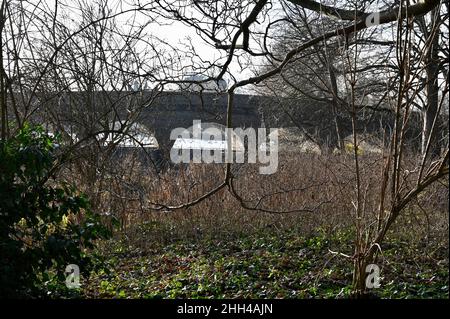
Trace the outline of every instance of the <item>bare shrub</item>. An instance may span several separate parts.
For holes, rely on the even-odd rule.
[[[233,168],[233,187],[247,206],[255,207],[251,210],[243,207],[241,202],[224,189],[194,206],[173,211],[157,209],[157,204],[176,205],[191,201],[215,186],[223,176],[223,166],[215,164],[188,164],[173,166],[158,175],[149,163],[145,164],[138,154],[131,154],[119,159],[110,159],[102,179],[97,179],[95,183],[87,185],[79,178],[80,189],[89,190],[99,198],[98,210],[109,220],[114,217],[120,222],[120,229],[124,230],[129,239],[146,246],[154,241],[165,243],[182,239],[191,239],[207,237],[232,237],[264,231],[274,232],[292,229],[306,236],[320,228],[330,235],[355,223],[352,200],[355,196],[353,160],[352,155],[321,155],[302,153],[288,152],[280,156],[278,171],[272,175],[258,175],[258,165],[242,164]],[[398,222],[403,229],[400,233],[425,239],[435,237],[448,229],[448,184],[436,183],[408,205],[404,218],[406,222]],[[364,212],[362,223],[368,225],[377,220],[381,181],[379,173],[382,169],[383,157],[380,153],[361,156],[360,166],[362,197]],[[413,154],[404,157],[404,168],[412,167],[415,162]],[[404,183],[414,183],[413,179],[406,178]],[[277,213],[273,211],[292,212],[288,213]],[[69,177],[75,177],[73,171]]]

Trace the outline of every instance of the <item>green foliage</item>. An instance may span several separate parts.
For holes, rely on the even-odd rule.
[[[104,253],[109,260],[109,274],[103,271],[91,273],[88,289],[84,291],[86,297],[118,298],[300,298],[323,297],[325,293],[336,296],[347,283],[343,281],[330,282],[318,275],[329,256],[323,256],[329,245],[320,237],[303,238],[294,233],[276,234],[261,233],[227,240],[215,239],[206,239],[191,243],[180,241],[170,244],[157,245],[147,251],[143,251],[127,242],[114,240],[103,243]],[[339,276],[349,281],[351,280],[351,269],[340,264],[338,265],[346,270],[341,272],[334,270],[332,276]]]
[[[58,139],[47,134],[39,127],[31,127],[27,125],[9,140],[0,142],[0,297],[32,297],[52,294],[48,289],[55,290],[55,282],[63,286],[65,278],[64,270],[68,264],[77,264],[82,272],[88,272],[93,261],[85,250],[93,247],[93,240],[109,236],[107,230],[101,225],[99,216],[90,211],[87,199],[72,186],[57,183],[52,177],[57,152],[59,148]]]
[[[170,244],[153,242],[144,248],[132,244],[127,237],[103,242],[98,247],[108,260],[108,272],[102,271],[92,272],[83,296],[89,298],[350,298],[352,290],[352,260],[331,253],[330,250],[351,255],[354,229],[342,229],[327,233],[321,228],[313,234],[305,236],[294,231],[271,233],[264,232],[227,238],[205,238],[193,241],[177,241]],[[448,250],[430,247],[430,256],[424,253],[423,246],[391,240],[383,254],[387,259],[380,257],[378,261],[381,271],[381,287],[370,291],[368,297],[397,298],[448,298]],[[409,245],[412,249],[404,249]]]
[[[346,143],[345,146],[345,151],[350,154],[354,154],[355,148],[354,144],[352,143]],[[357,153],[358,155],[362,155],[364,154],[364,150],[359,146],[357,146]]]

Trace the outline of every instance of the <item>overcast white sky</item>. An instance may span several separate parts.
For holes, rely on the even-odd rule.
[[[165,25],[155,23],[151,24],[146,28],[147,34],[151,35],[169,44],[179,50],[174,50],[165,45],[164,54],[166,58],[170,54],[178,54],[183,55],[181,50],[186,49],[185,45],[190,41],[195,46],[196,52],[199,56],[198,63],[201,63],[200,59],[204,61],[215,61],[221,58],[224,62],[227,55],[225,51],[216,49],[212,45],[205,42],[196,32],[194,28],[187,26],[181,22],[177,21],[169,21],[159,18],[159,21],[166,21]],[[229,68],[230,73],[238,80],[245,79],[253,75],[251,67],[256,67],[261,64],[261,58],[252,58],[252,64],[245,64],[246,60],[241,58],[239,60],[235,57]],[[78,1],[63,0],[58,1],[60,7],[58,17],[62,17],[62,11],[68,12],[71,19],[77,20],[79,13],[77,9],[79,6]],[[113,0],[108,2],[108,6],[115,11],[126,10],[130,8],[130,4],[135,0],[120,1],[122,0]],[[127,28],[127,22],[134,14],[128,13],[122,15],[117,18],[118,23],[126,30]],[[138,13],[135,17],[137,24],[143,24],[149,21],[149,17]],[[54,11],[55,0],[49,0],[44,3],[50,10]],[[267,21],[257,26],[261,31],[265,26]],[[139,46],[142,50],[145,50],[146,43],[140,43]],[[230,77],[226,74],[225,79],[230,82]],[[40,0],[33,0],[34,3]],[[271,12],[276,12],[273,8]],[[248,8],[253,8],[253,5]],[[164,45],[161,45],[162,50]],[[90,1],[84,0],[88,3]]]

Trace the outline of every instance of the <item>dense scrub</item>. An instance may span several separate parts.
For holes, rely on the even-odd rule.
[[[354,247],[354,217],[351,199],[354,194],[352,157],[345,155],[325,155],[289,153],[281,155],[279,172],[270,176],[257,175],[257,166],[243,165],[235,168],[235,187],[250,205],[259,202],[261,208],[284,210],[300,207],[315,208],[311,211],[286,214],[270,213],[245,209],[225,190],[190,208],[176,211],[156,210],[154,203],[174,204],[186,202],[199,196],[215,185],[223,173],[220,165],[193,165],[174,167],[158,176],[131,159],[120,164],[114,163],[112,172],[86,191],[100,198],[98,210],[105,212],[105,220],[117,218],[121,225],[113,240],[102,243],[99,251],[107,261],[103,271],[91,273],[85,280],[81,293],[85,297],[125,298],[182,297],[199,298],[208,297],[231,298],[237,297],[270,298],[350,297]],[[448,297],[448,186],[445,180],[429,188],[407,207],[391,229],[377,257],[377,264],[381,270],[381,288],[370,291],[372,296],[395,298],[413,298]],[[363,222],[369,225],[375,220],[380,182],[375,172],[380,169],[381,153],[362,157],[361,162],[365,209]],[[413,167],[415,157],[409,153],[403,165]],[[405,183],[413,183],[405,178]]]
[[[87,198],[76,190],[73,185],[57,182],[54,178],[59,146],[56,139],[46,133],[39,127],[30,127],[26,125],[17,135],[0,144],[0,297],[25,297],[29,298],[50,296],[69,293],[64,284],[66,265],[76,264],[87,274],[93,257],[85,250],[93,247],[93,240],[107,237],[108,231],[101,225],[99,216],[90,210]]]
[[[21,134],[33,134],[38,140],[21,136],[4,146],[2,156],[15,165],[1,167],[9,178],[2,180],[2,193],[30,200],[22,201],[2,200],[2,210],[19,212],[9,224],[2,243],[12,242],[18,249],[2,254],[2,267],[12,273],[4,281],[19,276],[20,287],[12,286],[8,289],[29,297],[38,295],[94,298],[236,298],[343,298],[350,297],[355,235],[351,199],[354,195],[352,157],[347,155],[323,155],[289,152],[281,155],[278,173],[270,176],[257,175],[257,166],[241,165],[234,168],[234,186],[248,204],[265,209],[290,210],[301,207],[311,210],[291,213],[268,213],[246,209],[225,190],[190,208],[175,211],[155,209],[156,203],[177,204],[194,199],[215,185],[223,173],[221,165],[192,165],[173,167],[159,175],[132,157],[112,162],[105,161],[91,181],[89,177],[95,167],[84,158],[63,167],[57,179],[51,178],[59,147],[55,140],[41,131],[29,131]],[[429,188],[407,207],[390,232],[377,257],[377,264],[381,269],[381,288],[369,291],[372,297],[399,298],[448,298],[448,185],[443,181]],[[377,206],[379,181],[373,172],[380,169],[380,154],[363,156],[361,162],[365,208],[364,223],[372,224]],[[64,287],[64,268],[69,263],[79,264],[82,271],[81,289],[71,290]],[[106,233],[98,216],[116,234],[112,239],[97,241],[98,249],[92,244]],[[25,175],[19,183],[11,182],[15,171]],[[88,263],[97,255],[104,257],[93,268]],[[404,165],[414,165],[414,157],[409,153]],[[30,164],[39,160],[44,164],[41,169]],[[87,194],[86,198],[73,187],[72,183]],[[34,179],[25,177],[36,171]],[[23,147],[24,143],[31,143],[33,147]],[[22,170],[23,165],[35,170]]]

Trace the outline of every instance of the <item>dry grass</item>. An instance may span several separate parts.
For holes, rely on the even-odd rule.
[[[329,233],[352,225],[354,221],[355,176],[353,158],[348,155],[321,155],[290,152],[280,155],[278,171],[272,175],[262,175],[258,173],[259,164],[237,164],[233,166],[234,184],[237,191],[249,206],[267,210],[287,211],[307,208],[312,211],[289,213],[268,213],[255,210],[245,210],[226,188],[192,208],[175,211],[154,210],[154,203],[173,205],[188,202],[200,196],[219,184],[224,174],[224,166],[216,164],[195,164],[175,166],[158,175],[150,165],[145,165],[134,156],[128,156],[119,161],[103,161],[101,167],[92,175],[92,167],[84,162],[73,166],[69,176],[72,182],[75,175],[76,182],[90,197],[95,209],[105,215],[105,220],[111,221],[112,216],[119,220],[121,230],[138,241],[146,242],[150,239],[163,242],[186,238],[232,236],[237,236],[267,229],[274,231],[286,229],[295,229],[306,235],[319,227]],[[441,182],[432,186],[405,210],[405,216],[397,222],[396,227],[417,238],[428,238],[433,231],[448,232],[448,182]],[[364,203],[364,219],[367,226],[376,219],[380,187],[380,179],[383,160],[381,153],[361,156],[361,174]],[[403,166],[413,168],[416,158],[408,154]],[[414,181],[412,175],[404,175],[405,188]],[[145,237],[141,232],[143,224],[147,225]],[[448,242],[448,233],[442,237]]]
[[[104,215],[104,219],[112,225],[113,218],[119,221],[120,227],[112,240],[99,243],[97,251],[106,259],[108,272],[91,273],[83,297],[144,298],[212,297],[219,298],[253,297],[262,298],[340,298],[350,296],[353,260],[345,257],[354,254],[355,236],[355,209],[352,203],[356,197],[354,161],[350,155],[325,155],[307,154],[290,151],[279,157],[279,170],[274,175],[261,175],[258,171],[259,165],[233,165],[234,186],[247,205],[267,210],[285,211],[310,207],[312,211],[291,213],[270,213],[242,208],[240,203],[226,188],[191,208],[174,211],[156,210],[154,203],[174,205],[188,202],[204,194],[219,184],[224,174],[224,166],[195,164],[172,167],[158,175],[150,165],[146,165],[133,156],[113,161],[96,160],[97,170],[85,160],[75,164],[66,173],[66,178],[75,183],[90,197],[95,209]],[[386,236],[376,262],[381,267],[383,276],[382,289],[376,291],[376,296],[390,298],[448,298],[448,243],[449,237],[448,182],[444,180],[432,185],[406,207]],[[381,154],[362,155],[360,163],[364,207],[363,226],[373,225],[376,221],[381,183],[380,179],[383,161]],[[405,157],[403,166],[412,173],[416,158],[410,154]],[[414,184],[414,173],[406,174],[403,178],[405,190]]]

